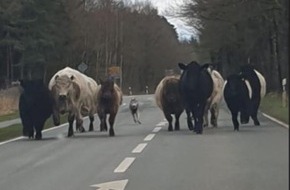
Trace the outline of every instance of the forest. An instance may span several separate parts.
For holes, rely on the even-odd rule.
[[[115,0],[1,0],[0,5],[0,88],[6,88],[10,86],[12,81],[23,79],[43,78],[46,83],[54,73],[65,66],[77,68],[82,62],[89,67],[84,73],[97,80],[108,76],[110,67],[120,67],[120,74],[115,78],[125,93],[130,86],[134,93],[144,93],[147,85],[151,94],[158,83],[169,70],[179,74],[177,63],[196,60],[202,63],[211,62],[217,64],[217,68],[225,78],[231,72],[237,72],[240,65],[249,63],[254,65],[265,77],[267,82],[267,91],[282,91],[281,82],[283,78],[289,79],[288,41],[289,31],[288,25],[289,13],[289,0],[189,0],[178,10],[167,10],[171,16],[185,18],[189,26],[193,27],[197,32],[197,36],[188,41],[180,41],[175,28],[165,17],[158,15],[157,9],[152,6],[150,2],[135,2]]]

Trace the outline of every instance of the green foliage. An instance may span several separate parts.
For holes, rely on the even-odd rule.
[[[285,107],[282,106],[282,101],[281,94],[273,93],[269,93],[262,99],[260,107],[261,111],[288,124],[289,124],[289,105]]]

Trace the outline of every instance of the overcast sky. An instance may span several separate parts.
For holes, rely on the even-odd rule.
[[[173,24],[176,28],[177,34],[178,32],[179,39],[190,39],[194,34],[194,30],[190,27],[185,24],[185,22],[178,18],[169,17],[166,13],[171,7],[174,7],[176,11],[185,0],[136,0],[139,1],[151,1],[154,7],[155,6],[158,10],[158,14],[166,17],[169,23]]]

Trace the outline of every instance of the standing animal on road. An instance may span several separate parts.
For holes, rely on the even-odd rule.
[[[224,93],[224,98],[227,105],[231,113],[232,117],[232,121],[234,126],[234,130],[240,131],[239,130],[238,113],[240,113],[241,122],[247,120],[248,116],[248,112],[247,111],[248,107],[251,103],[250,100],[252,97],[252,90],[250,85],[248,81],[242,78],[242,76],[237,74],[233,74],[229,76],[228,76],[225,82],[223,93]]]
[[[210,111],[211,115],[211,117],[210,121],[213,127],[217,127],[217,123],[219,112],[219,105],[221,101],[223,96],[223,92],[224,80],[220,73],[212,68],[212,64],[206,64],[201,67],[206,68],[212,78],[213,82],[213,90],[211,95],[208,99],[206,104],[204,116],[204,126],[208,126],[208,111]]]
[[[248,81],[251,87],[252,92],[252,96],[250,100],[250,104],[248,105],[247,110],[248,114],[246,115],[249,116],[244,119],[246,120],[242,120],[241,123],[248,123],[249,121],[249,117],[250,115],[253,120],[255,125],[260,125],[260,124],[257,118],[258,109],[260,104],[261,99],[265,96],[266,92],[266,82],[262,74],[257,71],[252,65],[247,64],[240,67],[240,75],[241,75],[243,79]]]
[[[47,87],[42,80],[20,80],[20,84],[23,90],[20,96],[19,103],[19,107],[20,117],[22,122],[23,128],[23,135],[38,140],[42,139],[42,131],[46,120],[51,116],[52,112],[52,98],[50,93]]]
[[[51,79],[49,83],[49,90],[52,92],[54,101],[53,108],[53,118],[55,126],[60,124],[60,114],[68,113],[68,123],[69,121],[68,137],[74,136],[73,125],[74,120],[76,120],[76,129],[81,132],[85,132],[85,128],[83,126],[83,121],[82,116],[88,115],[90,120],[89,131],[93,131],[94,114],[96,113],[96,107],[97,101],[96,97],[98,89],[98,84],[91,78],[69,67],[66,67],[56,73]]]
[[[140,120],[139,119],[140,114],[139,113],[139,104],[136,98],[134,97],[132,98],[131,99],[129,104],[129,108],[132,115],[133,119],[135,123],[141,124]]]
[[[109,123],[110,127],[109,132],[109,136],[115,136],[114,128],[115,118],[117,114],[119,107],[122,103],[122,93],[121,89],[117,86],[112,79],[107,79],[104,81],[100,80],[100,87],[97,96],[97,111],[100,121],[100,130],[103,131],[107,131],[107,115],[109,115]]]
[[[182,63],[177,64],[182,71],[179,84],[182,100],[184,104],[187,116],[187,122],[189,130],[194,130],[198,134],[202,134],[203,130],[203,118],[207,101],[210,97],[213,91],[213,81],[211,76],[200,64],[195,61],[193,61],[186,65]],[[193,128],[192,116],[194,119],[195,126]]]
[[[165,76],[159,83],[156,88],[155,93],[155,97],[156,103],[161,110],[163,111],[164,115],[167,120],[169,124],[168,129],[168,131],[172,131],[173,129],[172,123],[173,119],[171,115],[172,114],[176,115],[175,116],[175,130],[180,130],[180,125],[179,120],[180,116],[184,110],[184,107],[182,101],[181,95],[179,89],[179,77],[173,76]]]

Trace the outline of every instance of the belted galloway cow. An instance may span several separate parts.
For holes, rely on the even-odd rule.
[[[89,131],[93,131],[93,127],[94,115],[96,112],[97,97],[97,93],[99,88],[97,83],[91,78],[80,72],[69,67],[67,67],[54,74],[49,83],[49,89],[52,93],[54,101],[53,108],[53,118],[55,126],[60,124],[60,114],[68,113],[68,123],[69,121],[68,137],[73,136],[74,133],[73,128],[73,123],[76,119],[76,129],[81,132],[84,132],[83,121],[82,116],[88,115],[90,120]]]
[[[249,123],[249,116],[253,119],[255,125],[261,125],[257,117],[258,109],[260,104],[260,100],[264,97],[266,90],[266,83],[264,78],[259,72],[249,65],[241,66],[241,72],[238,74],[233,74],[227,77],[227,79],[225,83],[223,92],[225,101],[232,115],[232,121],[234,126],[234,130],[239,130],[238,113],[240,113],[240,120],[241,124]]]

